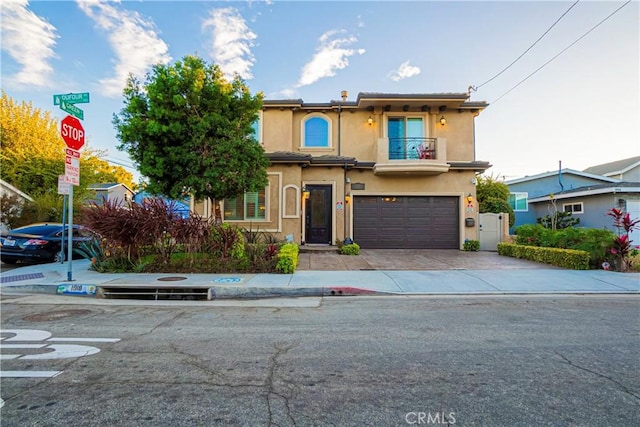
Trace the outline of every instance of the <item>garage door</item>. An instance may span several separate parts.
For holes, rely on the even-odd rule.
[[[385,248],[446,249],[459,249],[459,198],[431,196],[425,197],[403,197],[359,196],[354,198],[354,241],[364,249]]]

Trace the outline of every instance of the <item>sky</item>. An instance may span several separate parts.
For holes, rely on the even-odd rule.
[[[485,174],[507,180],[564,168],[579,169],[640,155],[640,1],[299,1],[104,1],[98,0],[52,1],[2,0],[1,7],[1,87],[13,100],[30,102],[61,120],[67,114],[53,104],[53,94],[90,92],[90,103],[76,105],[83,110],[88,147],[104,151],[106,160],[122,166],[139,178],[127,154],[120,151],[111,119],[123,106],[122,90],[130,73],[143,80],[154,63],[171,63],[193,54],[219,65],[227,76],[239,74],[253,93],[262,92],[266,99],[300,99],[310,104],[340,99],[341,90],[348,90],[350,102],[361,92],[402,93],[470,93],[470,101],[487,101],[490,105],[475,120],[476,158],[494,165]]]

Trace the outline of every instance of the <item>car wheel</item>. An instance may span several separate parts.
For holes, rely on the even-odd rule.
[[[61,252],[57,252],[53,259],[52,258],[52,262],[57,262],[61,263],[65,261],[66,259],[66,254],[65,254]]]

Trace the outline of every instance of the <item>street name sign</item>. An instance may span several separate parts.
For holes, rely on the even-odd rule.
[[[61,122],[61,135],[67,146],[67,147],[77,151],[81,149],[85,142],[85,136],[84,129],[81,123],[77,118],[67,115]]]
[[[65,101],[61,101],[60,104],[60,109],[64,111],[81,120],[85,119],[84,118],[84,112],[73,104]]]
[[[61,105],[62,102],[73,104],[82,103],[90,103],[90,97],[88,92],[83,93],[79,93],[57,94],[53,95],[53,99],[54,105]]]

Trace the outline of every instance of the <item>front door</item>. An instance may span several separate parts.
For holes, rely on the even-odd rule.
[[[332,187],[329,185],[307,185],[306,190],[310,193],[308,198],[305,202],[305,239],[306,243],[319,244],[331,244],[332,205],[331,201]]]

